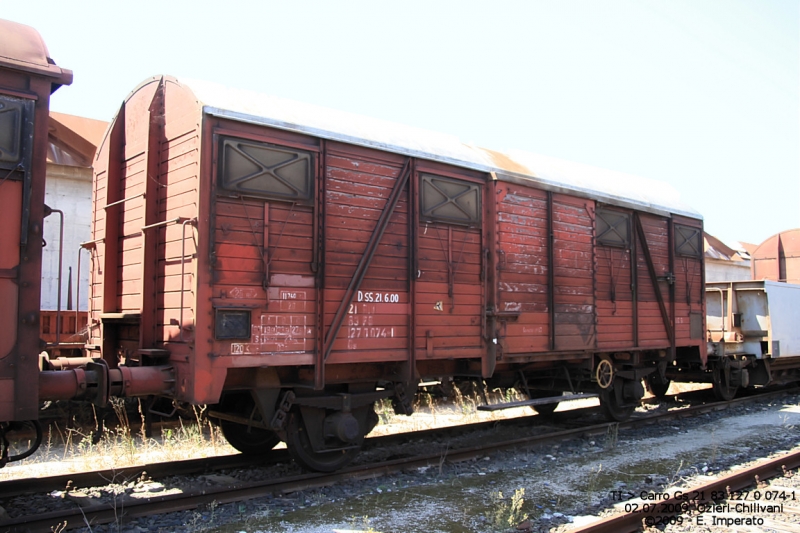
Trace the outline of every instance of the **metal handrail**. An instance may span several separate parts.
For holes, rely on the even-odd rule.
[[[707,328],[709,332],[714,332],[721,331],[724,341],[725,328],[725,324],[727,317],[724,311],[724,306],[725,290],[715,287],[706,287],[706,292],[715,291],[720,293],[720,311],[722,326],[722,330],[712,330],[711,328]]]
[[[187,220],[192,220],[185,217],[177,217],[172,219],[163,221],[148,225],[142,227],[141,230],[143,232],[146,230],[175,223],[179,223],[183,222]]]
[[[143,191],[143,193],[122,199],[111,203],[104,206],[103,209],[107,209],[113,206],[121,204],[139,197],[144,197],[145,193]]]
[[[180,302],[179,329],[179,338],[180,342],[184,342],[183,312],[184,312],[184,287],[185,265],[186,260],[185,253],[185,245],[186,239],[185,230],[188,223],[194,225],[198,222],[196,217],[191,219],[185,219],[182,223],[181,257],[181,279]]]
[[[56,213],[60,216],[59,229],[59,241],[58,264],[57,289],[56,331],[56,340],[55,345],[60,345],[61,325],[61,309],[62,275],[63,255],[64,233],[64,214],[62,210],[56,209],[50,209],[46,216],[52,213]]]

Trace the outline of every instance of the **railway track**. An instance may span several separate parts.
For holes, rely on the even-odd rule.
[[[725,527],[736,526],[754,526],[756,531],[766,526],[779,531],[793,532],[800,531],[799,525],[760,516],[765,513],[774,513],[773,507],[779,507],[780,514],[800,516],[800,487],[788,488],[780,484],[780,478],[793,476],[800,467],[800,452],[793,452],[774,458],[758,462],[754,465],[717,478],[711,481],[668,493],[646,493],[644,498],[632,499],[620,504],[622,512],[571,530],[571,533],[636,533],[644,527],[694,524]],[[765,483],[769,480],[777,481],[771,484]]]
[[[758,399],[767,399],[771,396],[785,394],[784,390],[723,402],[708,403],[660,413],[642,415],[623,423],[602,423],[507,440],[440,452],[350,467],[333,474],[305,474],[253,482],[232,482],[223,486],[186,490],[180,493],[125,502],[124,507],[106,504],[91,505],[67,511],[58,511],[17,518],[0,524],[0,531],[12,531],[49,532],[57,523],[67,528],[118,521],[123,514],[128,519],[190,509],[210,503],[222,504],[275,494],[286,493],[332,485],[344,480],[373,478],[415,468],[440,465],[444,462],[458,462],[486,456],[498,451],[521,448],[586,436],[604,434],[613,426],[623,429],[679,418],[699,415]],[[0,483],[0,496],[34,490],[40,492],[65,488],[69,480],[72,487],[99,485],[98,480],[131,479],[145,471],[151,477],[202,472],[207,470],[253,466],[259,462],[240,455],[227,457],[162,464],[147,465],[124,471],[93,472],[33,480],[14,480]],[[447,428],[369,439],[371,447],[384,446],[410,438],[439,438],[445,435]],[[458,427],[462,431],[474,431],[481,426],[494,425],[498,422],[491,422]],[[269,462],[286,461],[285,450],[278,450]],[[509,423],[528,423],[527,417],[509,421]]]
[[[113,479],[135,479],[145,474],[150,479],[160,479],[173,475],[186,475],[274,464],[289,461],[290,457],[286,449],[280,448],[272,451],[269,456],[257,457],[239,454],[122,467],[110,469],[71,473],[35,478],[24,478],[0,481],[0,500],[21,494],[62,490],[67,486],[78,488],[101,486]],[[363,446],[364,450],[400,444],[411,439],[443,439],[496,427],[528,426],[539,415],[533,415],[496,420],[367,438]],[[590,413],[599,412],[599,407],[591,406],[565,411],[556,412],[549,417],[549,421],[556,426],[580,428],[587,424],[578,422]],[[692,401],[703,401],[705,391],[692,391],[669,396],[660,401],[671,404]],[[644,399],[643,404],[660,402],[655,398]]]

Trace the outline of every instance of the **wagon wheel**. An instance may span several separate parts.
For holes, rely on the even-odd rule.
[[[667,378],[662,379],[659,373],[656,372],[649,375],[645,378],[645,385],[648,391],[654,396],[659,399],[663,399],[666,395],[671,384],[671,380]]]
[[[5,463],[1,461],[11,462],[20,461],[30,456],[37,451],[42,442],[43,438],[42,426],[39,421],[35,420],[25,421],[6,422],[0,423],[0,469]]]
[[[634,411],[636,407],[636,403],[632,403],[626,404],[621,398],[622,394],[617,394],[616,389],[622,386],[621,380],[617,380],[617,383],[612,387],[600,390],[599,395],[601,409],[605,417],[610,421],[621,422],[627,420]]]
[[[352,446],[345,449],[318,452],[314,450],[300,412],[292,411],[287,424],[286,439],[287,448],[297,463],[307,470],[322,472],[332,472],[342,468],[351,462],[359,452],[360,446]]]
[[[712,381],[713,391],[716,398],[721,401],[729,401],[733,399],[737,393],[738,387],[730,384],[730,370],[727,361],[721,365],[716,365],[713,370],[712,375]]]
[[[596,368],[595,376],[598,386],[602,389],[609,389],[613,382],[614,378],[614,370],[612,362],[608,356],[602,356]]]
[[[281,440],[275,432],[261,428],[249,426],[225,420],[221,420],[219,424],[223,435],[231,446],[242,453],[248,455],[264,455],[275,447]]]

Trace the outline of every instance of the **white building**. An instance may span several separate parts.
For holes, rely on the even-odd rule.
[[[92,162],[107,127],[107,122],[51,112],[50,117],[45,203],[52,209],[63,212],[64,232],[62,267],[61,309],[87,310],[86,298],[89,274],[88,253],[82,252],[80,279],[78,279],[78,255],[81,243],[90,240],[92,181]],[[44,238],[46,245],[43,251],[41,310],[56,310],[58,305],[58,278],[60,247],[60,215],[56,211],[44,220]]]
[[[751,280],[751,263],[750,256],[742,244],[735,243],[736,249],[727,245],[718,239],[704,232],[705,276],[707,282],[746,280]]]

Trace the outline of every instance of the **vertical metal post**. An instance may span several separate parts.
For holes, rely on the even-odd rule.
[[[554,213],[553,192],[547,191],[547,236],[548,240],[547,244],[548,262],[548,308],[550,324],[549,339],[549,347],[551,351],[556,351],[556,333],[555,292],[555,259],[554,246],[555,242],[554,233]]]
[[[673,281],[668,284],[669,300],[670,307],[669,308],[670,322],[672,326],[669,332],[670,344],[670,361],[674,361],[676,357],[676,334],[675,329],[676,309],[675,286],[677,282],[675,275],[675,236],[674,219],[668,218],[668,255],[669,271]],[[689,276],[688,268],[686,269],[685,276]]]
[[[630,255],[631,271],[632,312],[633,344],[634,348],[639,346],[638,309],[638,256],[637,235],[633,228],[629,227],[629,235],[631,235],[631,251]],[[632,226],[632,218],[628,225]]]
[[[416,376],[416,283],[419,273],[418,254],[419,202],[419,181],[416,174],[416,166],[413,159],[409,170],[410,176],[408,191],[408,207],[409,211],[408,222],[408,251],[409,270],[408,275],[409,279],[408,286],[408,322],[409,330],[407,342],[408,348],[407,369],[403,378],[405,382],[411,382]]]
[[[60,345],[61,323],[62,274],[63,258],[64,226],[64,212],[58,209],[50,209],[50,213],[57,213],[59,216],[59,246],[58,263],[57,286],[57,300],[56,323],[56,345]]]
[[[314,360],[314,388],[321,391],[325,385],[325,368],[324,353],[325,339],[324,335],[325,313],[325,238],[326,203],[327,142],[321,139],[320,154],[315,182],[316,190],[314,227],[312,231],[315,239],[313,244],[317,259],[316,280],[317,294],[315,299],[317,318],[317,339]]]
[[[184,309],[184,294],[185,290],[184,286],[185,268],[186,257],[185,254],[185,229],[188,223],[193,225],[197,223],[197,218],[184,220],[182,223],[181,259],[181,279],[180,302],[179,327],[179,338],[180,342],[185,342],[184,339],[183,313]]]
[[[85,249],[87,249],[91,255],[91,249],[95,247],[97,243],[82,243],[78,250],[77,266],[75,299],[76,299],[75,309],[76,333],[80,326],[79,316],[80,310],[80,298],[81,266],[81,252]],[[91,294],[89,294],[89,301],[91,298]],[[91,290],[91,285],[88,289]]]

